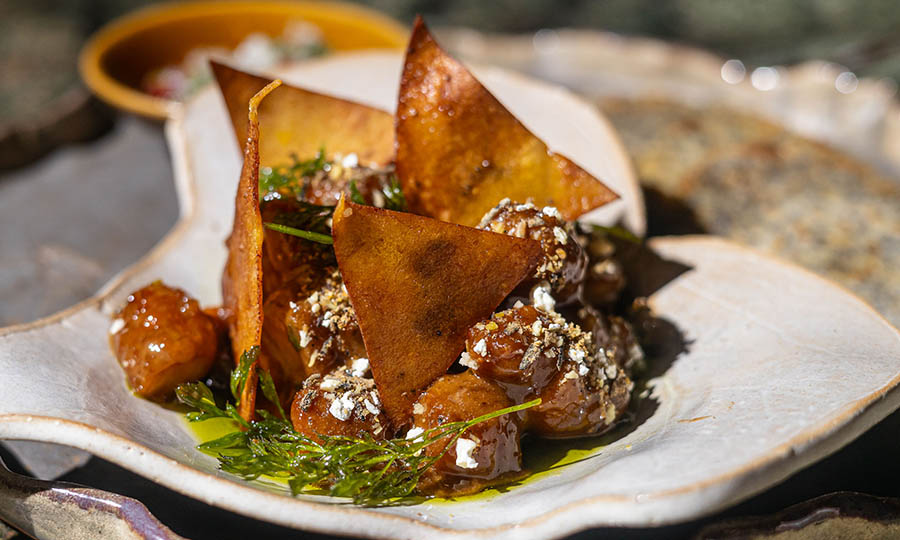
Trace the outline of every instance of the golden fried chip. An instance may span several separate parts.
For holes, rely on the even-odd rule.
[[[516,119],[465,67],[442,50],[419,17],[415,23],[402,74],[396,118],[396,170],[411,211],[443,220],[470,226],[478,224],[482,216],[504,198],[520,201],[532,200],[535,204],[556,206],[566,220],[572,220],[590,210],[616,199],[617,195],[604,184],[564,156],[550,152],[547,146]]]
[[[229,313],[229,329],[235,361],[239,361],[242,353],[260,345],[263,318],[262,311],[262,248],[264,233],[259,206],[259,129],[258,108],[261,101],[273,90],[282,84],[277,80],[269,83],[248,99],[249,107],[247,135],[242,168],[235,201],[235,214],[232,232],[226,242],[228,255],[222,281],[223,295],[223,305]],[[250,419],[254,413],[257,383],[257,362],[251,366],[240,404],[240,413],[243,418]]]
[[[394,151],[393,117],[389,113],[361,104],[286,85],[262,104],[259,110],[261,136],[259,144],[259,154],[262,165],[272,166],[289,163],[293,153],[301,160],[312,159],[320,149],[325,149],[327,157],[355,153],[363,165],[384,165],[392,160]],[[247,128],[246,106],[248,99],[267,84],[268,79],[246,73],[215,62],[210,63],[228,108],[238,142],[244,141]]]
[[[397,427],[407,424],[412,412],[412,403],[428,385],[446,372],[463,350],[466,333],[472,325],[487,318],[521,280],[531,275],[543,254],[537,242],[448,223],[425,217],[350,203],[343,198],[334,211],[333,226],[334,247],[339,267],[360,327],[373,374],[385,411]]]

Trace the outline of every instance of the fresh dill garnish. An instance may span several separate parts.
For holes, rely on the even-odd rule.
[[[389,185],[385,186],[381,190],[385,197],[385,203],[384,207],[389,210],[405,212],[407,211],[407,204],[399,182],[395,175],[392,174]]]
[[[330,205],[318,205],[303,200],[311,178],[321,172],[328,173],[333,164],[325,159],[325,151],[323,147],[312,160],[300,161],[296,155],[292,153],[293,164],[261,168],[259,173],[260,199],[262,204],[275,199],[292,198],[298,205],[296,210],[280,214],[271,221],[263,224],[269,229],[319,243],[328,244],[333,243],[328,231],[334,207]],[[396,211],[407,211],[406,201],[396,175],[389,173],[389,182],[378,189],[384,198],[383,208]],[[352,202],[364,205],[368,204],[354,179],[349,182],[349,197]]]
[[[270,222],[267,222],[263,224],[266,228],[285,234],[324,244],[333,244],[333,238],[329,235],[282,225]]]
[[[291,155],[292,163],[287,165],[278,165],[271,167],[262,167],[259,172],[259,191],[261,200],[270,194],[289,195],[301,200],[305,191],[308,178],[321,171],[325,171],[332,165],[325,157],[325,151],[322,147],[313,158],[302,162],[296,154]]]
[[[279,213],[274,219],[274,222],[279,224],[298,228],[302,227],[315,228],[322,228],[326,229],[330,226],[329,221],[332,217],[335,206],[329,205],[319,205],[303,201],[295,201],[295,207],[291,211]]]
[[[259,346],[254,346],[243,352],[236,367],[232,372],[230,378],[230,390],[235,400],[236,405],[239,405],[249,373],[251,365],[258,360],[259,352]]]
[[[632,243],[637,244],[641,244],[641,239],[623,227],[617,226],[607,226],[593,225],[594,232],[598,232],[613,237]]]
[[[383,207],[389,210],[407,212],[407,207],[404,195],[395,174],[390,174],[389,184],[383,186],[378,190],[384,195],[384,200]],[[351,202],[358,204],[365,205],[369,204],[361,193],[356,184],[355,179],[349,184],[350,198]]]
[[[454,442],[470,428],[480,423],[539,405],[540,399],[489,413],[467,421],[449,423],[427,430],[414,440],[396,438],[378,442],[366,433],[362,438],[320,435],[316,440],[296,432],[281,407],[270,375],[264,370],[259,370],[262,390],[265,396],[277,406],[279,417],[264,410],[257,410],[258,421],[245,422],[230,401],[223,409],[217,405],[211,390],[202,382],[181,384],[175,391],[179,401],[196,410],[188,413],[187,418],[192,422],[216,418],[230,419],[236,423],[236,431],[214,440],[198,444],[198,449],[218,459],[220,469],[250,481],[264,475],[286,481],[294,495],[310,489],[324,489],[332,496],[350,498],[357,504],[369,506],[399,505],[412,495],[423,473],[440,458]],[[245,352],[232,378],[232,393],[246,384],[246,375],[239,367],[251,355]],[[442,451],[435,455],[427,455],[423,449],[443,441]]]
[[[319,205],[303,201],[294,201],[295,207],[291,211],[279,213],[269,222],[265,222],[264,226],[281,233],[288,234],[309,240],[325,244],[331,244],[330,229],[330,222],[335,206]]]
[[[388,210],[393,210],[399,212],[406,212],[406,199],[403,195],[403,190],[400,189],[400,183],[397,179],[397,175],[391,174],[390,179],[390,183],[384,186],[379,189],[384,197],[384,208]],[[350,181],[350,201],[359,204],[369,204],[356,185],[356,180]]]
[[[350,195],[350,200],[354,203],[363,205],[367,204],[364,198],[360,192],[356,184],[356,180],[352,180],[349,185]]]

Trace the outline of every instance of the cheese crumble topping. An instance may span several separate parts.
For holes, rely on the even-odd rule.
[[[456,465],[465,469],[473,469],[478,467],[478,462],[473,458],[472,454],[478,444],[474,441],[466,438],[459,438],[456,442]]]
[[[531,294],[532,303],[534,307],[547,313],[553,312],[557,303],[550,292],[550,284],[544,281],[540,283],[532,289]]]

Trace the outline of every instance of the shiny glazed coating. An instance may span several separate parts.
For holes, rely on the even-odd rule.
[[[358,437],[368,434],[377,440],[391,438],[394,434],[387,418],[381,409],[381,404],[373,378],[365,376],[368,365],[360,366],[358,361],[356,367],[340,368],[324,376],[316,374],[309,377],[294,397],[290,415],[295,430],[311,438],[318,438],[318,435],[338,435]]]
[[[352,360],[366,357],[365,346],[348,296],[343,286],[339,271],[333,267],[328,268],[305,266],[298,271],[294,279],[268,297],[264,305],[264,318],[262,349],[263,365],[271,371],[280,391],[292,394],[295,387],[303,382],[310,374],[324,374]]]
[[[625,286],[624,270],[620,262],[615,258],[616,252],[615,244],[604,234],[595,233],[588,237],[586,250],[589,257],[589,265],[584,286],[584,298],[589,305],[600,306],[611,306],[616,302]]]
[[[464,433],[423,476],[419,485],[421,492],[439,495],[461,495],[476,492],[487,486],[510,480],[522,473],[520,438],[520,419],[515,413],[477,424]],[[414,405],[414,428],[407,437],[415,436],[418,430],[427,430],[450,422],[465,421],[514,405],[503,390],[496,385],[477,376],[471,370],[458,374],[445,375],[436,381],[422,394]],[[439,455],[447,443],[442,440],[427,447],[424,452],[433,456]]]
[[[590,333],[594,344],[611,363],[630,374],[635,370],[643,367],[645,356],[639,344],[634,331],[630,324],[621,317],[614,315],[607,315],[590,306],[582,306],[574,312],[573,318],[585,331]]]
[[[208,372],[216,357],[218,338],[215,321],[200,309],[197,302],[180,289],[171,288],[157,281],[129,295],[127,303],[114,318],[110,330],[112,348],[127,377],[129,385],[137,395],[150,398],[165,398],[178,384],[199,379]]]
[[[461,362],[475,371],[480,377],[497,382],[517,404],[540,396],[542,403],[526,412],[528,429],[542,436],[551,437],[567,437],[604,432],[610,428],[627,406],[633,385],[625,369],[620,369],[606,356],[606,350],[594,343],[592,334],[567,321],[559,313],[541,311],[532,306],[523,306],[494,314],[489,321],[477,324],[470,330]]]
[[[558,211],[552,207],[538,208],[530,203],[522,204],[505,199],[484,216],[478,228],[512,236],[540,241],[544,256],[533,277],[522,282],[516,290],[525,293],[542,281],[548,282],[553,296],[560,305],[568,304],[579,299],[587,269],[587,255],[574,237],[574,231],[571,225],[563,220]]]

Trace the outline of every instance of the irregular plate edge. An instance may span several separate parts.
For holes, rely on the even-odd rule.
[[[836,451],[900,406],[899,375],[887,385],[858,401],[831,421],[797,437],[747,466],[704,482],[650,496],[646,500],[609,496],[586,499],[556,509],[523,522],[484,529],[452,529],[435,526],[409,518],[352,507],[346,508],[284,497],[191,468],[134,442],[87,425],[67,420],[29,415],[0,415],[0,437],[56,443],[83,449],[144,476],[177,492],[249,517],[262,518],[227,500],[221,493],[233,490],[242,497],[261,498],[258,502],[277,506],[286,505],[284,515],[265,520],[283,525],[322,532],[357,534],[373,537],[396,535],[395,524],[402,523],[416,528],[414,538],[457,537],[482,538],[486,536],[516,538],[538,535],[560,536],[594,526],[623,526],[660,525],[702,516],[744,499],[782,480],[797,470]],[[171,152],[181,215],[173,228],[148,254],[116,276],[93,297],[48,317],[33,322],[0,329],[0,337],[48,326],[89,308],[98,307],[133,275],[145,269],[171,249],[189,228],[196,215],[196,190],[191,178],[183,126],[183,108],[166,125],[166,134]],[[743,251],[811,277],[861,304],[891,329],[898,331],[864,301],[844,288],[800,267],[718,238],[697,236],[656,238],[650,244],[702,242],[721,248]],[[189,490],[185,481],[180,482],[161,475],[168,467],[195,479],[194,486],[209,483],[209,490]],[[673,497],[695,499],[694,505],[670,505]],[[641,510],[629,517],[611,516],[634,508],[636,503]],[[146,466],[134,465],[133,452],[150,461]],[[351,523],[342,517],[361,514],[368,518]],[[671,510],[679,506],[695,509],[681,512]],[[96,438],[106,439],[106,444],[96,444]],[[298,513],[298,505],[311,512]],[[322,513],[332,514],[323,521]],[[704,500],[713,504],[697,505]],[[595,512],[583,512],[593,506]]]
[[[347,508],[289,498],[196,470],[131,441],[78,422],[30,415],[0,415],[0,437],[51,442],[81,448],[149,478],[173,490],[225,509],[259,519],[246,508],[231,502],[222,494],[231,491],[234,500],[258,499],[259,504],[283,511],[265,518],[269,521],[291,527],[300,527],[321,532],[338,532],[376,537],[397,532],[392,527],[398,523],[414,526],[418,537],[524,537],[534,535],[560,536],[594,526],[622,526],[661,525],[706,515],[755,494],[793,474],[797,470],[836,451],[900,406],[899,374],[893,381],[846,408],[828,423],[814,427],[744,467],[697,484],[648,496],[643,500],[611,496],[596,497],[579,501],[519,523],[483,529],[453,529],[438,527],[409,518],[356,508]],[[703,244],[707,247],[744,252],[795,271],[799,270],[868,309],[890,329],[897,331],[864,302],[836,285],[804,269],[718,238],[698,236],[654,239],[652,245]],[[165,473],[180,472],[190,480],[169,478]],[[133,451],[149,463],[134,465]],[[672,504],[673,498],[693,500],[691,504]],[[354,524],[342,519],[347,513],[358,516]],[[188,483],[195,486],[209,484],[206,489],[186,489]],[[323,515],[325,510],[337,510],[327,517]],[[298,513],[298,506],[311,511]]]

